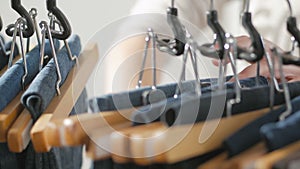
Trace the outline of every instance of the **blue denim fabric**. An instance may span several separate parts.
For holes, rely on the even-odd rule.
[[[29,145],[23,153],[17,155],[19,162],[19,168],[22,169],[80,169],[82,164],[82,150],[83,152],[82,146],[75,147],[57,148],[52,148],[50,152],[46,153],[36,153],[34,150],[32,143],[29,144]],[[86,90],[84,90],[81,94],[71,112],[70,115],[74,115],[83,113],[87,112],[88,107],[87,94]]]
[[[32,82],[30,86],[23,95],[21,99],[22,104],[29,110],[31,114],[34,121],[38,120],[37,119],[46,108],[56,94],[56,83],[58,78],[55,64],[53,58],[49,62],[41,71]],[[69,58],[66,47],[64,47],[57,53],[57,57],[61,74],[62,80],[60,86],[64,83],[69,72],[74,65],[76,61],[71,61]],[[81,44],[79,36],[75,35],[69,39],[69,45],[73,55],[79,56],[81,49]]]
[[[110,111],[130,108],[135,107],[144,106],[142,97],[143,93],[147,91],[151,91],[151,87],[145,87],[137,89],[131,91],[121,92],[121,93],[105,95],[100,97],[96,98],[90,100],[90,106],[93,112],[100,111]],[[163,92],[163,96],[159,94],[150,96],[156,98],[152,100],[157,100],[159,101],[163,99],[173,97],[178,86],[178,83],[170,83],[172,84],[161,85],[157,86],[157,90]],[[201,79],[201,89],[203,93],[209,92],[213,89],[217,87],[217,83],[218,79],[214,78],[210,79]],[[192,92],[195,88],[195,81],[186,81],[182,83],[181,92],[182,93]],[[241,85],[244,87],[252,87],[256,85],[254,78],[249,79],[241,80]],[[268,84],[267,80],[263,77],[259,77],[259,84],[263,85]],[[226,83],[228,89],[234,88],[234,83]],[[231,76],[226,77],[226,82],[233,77]],[[150,104],[149,99],[146,104]]]
[[[7,105],[22,89],[22,76],[24,75],[24,71],[23,60],[21,59],[18,61],[0,77],[0,111],[7,106]],[[37,74],[39,70],[39,65],[40,59],[39,52],[39,48],[37,45],[36,47],[26,54],[26,57],[28,74],[25,81],[25,85],[28,85],[34,78]],[[50,45],[48,41],[47,41],[45,49],[45,55],[53,56],[52,55]],[[56,39],[55,41],[55,45],[56,51],[59,47],[59,43]]]
[[[132,119],[136,124],[145,123],[149,123],[155,121],[160,121],[165,122],[171,126],[175,119],[176,121],[175,125],[186,124],[203,121],[209,119],[213,119],[226,116],[226,101],[235,98],[235,92],[232,88],[225,91],[212,91],[209,89],[206,90],[210,92],[207,92],[200,96],[202,97],[188,94],[183,94],[177,99],[173,98],[146,106],[143,107],[133,113]],[[241,102],[232,106],[232,110],[231,114],[233,115],[255,110],[269,106],[269,86],[262,86],[268,82],[266,80],[262,80],[259,87],[248,88],[244,88],[241,92]],[[244,86],[248,86],[248,84],[257,84],[248,81],[255,81],[255,77],[250,79],[242,80],[241,83]],[[277,104],[283,102],[283,97],[282,93],[277,93]],[[234,87],[233,83],[228,83],[226,87]]]
[[[261,141],[260,133],[260,129],[264,124],[276,122],[278,121],[281,114],[285,111],[286,107],[284,106],[270,112],[247,125],[240,129],[235,133],[223,141],[224,146],[230,157],[237,155],[242,152]],[[292,98],[296,93],[299,96],[299,91],[300,89],[299,82],[295,83],[289,84],[290,93],[292,94],[293,92]],[[292,100],[292,104],[293,110],[300,110],[300,97],[296,97]],[[283,137],[279,138],[283,140]]]
[[[9,57],[10,56],[5,54],[5,56],[1,51],[0,53],[0,70],[2,70],[7,64],[8,66]],[[10,42],[5,44],[5,49],[6,51],[10,51],[11,47],[11,43],[13,42]],[[19,55],[19,51],[17,46],[15,46],[15,51],[14,49],[13,57],[17,56]],[[1,46],[0,49],[1,50]]]
[[[260,130],[261,135],[266,144],[267,147],[269,151],[273,151],[279,149],[292,143],[300,140],[300,135],[299,131],[300,127],[300,109],[296,110],[293,111],[297,111],[297,112],[291,115],[291,116],[284,120],[276,123],[271,123],[263,125]],[[300,99],[298,103],[299,105],[300,103]]]
[[[47,107],[53,98],[56,94],[56,88],[57,74],[55,64],[53,58],[49,62],[36,77],[33,81],[30,86],[22,96],[22,102],[24,105],[30,112],[34,121],[38,119],[41,114]],[[27,148],[26,159],[25,164],[25,168],[32,169],[30,168],[39,169],[80,169],[82,161],[82,148],[81,146],[73,148],[53,148],[50,152],[46,153],[35,153],[31,144]],[[63,47],[57,54],[60,69],[62,78],[60,85],[64,83],[70,70],[71,70],[75,63],[75,61],[71,61],[67,53],[66,47]],[[80,39],[77,35],[71,37],[68,42],[73,55],[79,56],[81,49]],[[87,103],[85,98],[84,101],[81,101],[82,104],[76,108],[77,112],[86,112],[87,107]],[[82,100],[80,97],[78,101]],[[86,94],[82,94],[85,96],[86,97]]]

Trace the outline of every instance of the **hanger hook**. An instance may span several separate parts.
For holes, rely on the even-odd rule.
[[[63,30],[59,32],[51,29],[52,37],[60,40],[65,40],[71,35],[72,31],[71,26],[68,20],[61,10],[57,7],[56,2],[56,0],[47,0],[47,10],[55,16],[60,23]]]
[[[171,7],[174,8],[175,6],[175,0],[171,0]]]
[[[56,68],[57,74],[57,78],[56,87],[57,95],[60,95],[60,84],[62,80],[61,74],[57,57],[56,53],[52,36],[50,27],[49,26],[46,21],[42,21],[41,23],[40,21],[40,26],[42,30],[42,42],[41,49],[40,58],[42,61],[44,57],[44,53],[41,52],[44,51],[45,47],[45,43],[46,33],[48,36],[49,40],[52,51],[53,58]],[[41,69],[41,64],[40,67]]]
[[[26,22],[25,21],[26,27],[27,28],[23,29],[23,37],[27,38],[31,37],[34,33],[34,25],[32,20],[29,14],[23,6],[22,7],[21,0],[11,0],[11,5],[12,9],[14,9],[21,17],[25,18]],[[14,32],[14,24],[10,24],[6,30],[6,33],[7,35],[12,37]],[[17,34],[19,37],[19,32]]]
[[[250,10],[250,0],[244,0],[244,12],[249,12]]]
[[[293,16],[293,10],[291,5],[290,0],[286,0],[286,2],[287,2],[290,14],[290,16]]]
[[[287,2],[289,7],[290,13],[290,15],[287,20],[287,29],[292,36],[294,37],[298,44],[299,47],[300,41],[300,31],[297,26],[297,21],[296,17],[293,16],[293,13],[291,4],[289,0],[285,1]]]
[[[0,17],[0,32],[2,30],[3,26],[3,24],[1,16]]]
[[[214,10],[214,0],[210,0],[210,10]]]

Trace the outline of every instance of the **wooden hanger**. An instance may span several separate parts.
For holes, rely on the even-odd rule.
[[[45,132],[48,127],[48,122],[54,120],[67,117],[71,111],[74,105],[74,100],[77,100],[84,88],[89,77],[96,66],[97,62],[99,58],[98,49],[96,45],[92,44],[82,52],[79,58],[79,66],[74,66],[70,72],[64,84],[60,88],[61,92],[61,96],[54,97],[50,104],[37,121],[33,127],[31,116],[27,110],[24,110],[10,129],[8,135],[8,143],[9,147],[12,152],[22,152],[26,147],[30,139],[30,134],[35,149],[41,151],[49,151],[51,147],[47,143],[44,138]]]
[[[159,156],[159,158],[154,158],[154,161],[148,161],[149,164],[153,163],[164,163],[171,164],[185,160],[191,158],[196,157],[209,152],[221,147],[222,141],[227,137],[238,129],[269,111],[268,109],[263,109],[263,110],[252,112],[221,119],[220,121],[214,120],[193,124],[192,125],[174,126],[170,127],[167,132],[165,132],[159,128],[156,130],[148,131],[152,133],[152,136],[156,136],[161,132],[161,136],[148,142],[143,142],[147,144],[137,144],[141,139],[145,139],[150,136],[148,132],[135,133],[134,137],[130,139],[130,149],[133,156],[137,155],[141,156],[142,155],[146,157],[150,154],[157,154],[161,153],[162,148],[171,148]],[[200,144],[198,140],[199,140],[199,136],[202,129],[205,129],[205,125],[209,126],[217,124],[218,122],[218,126],[209,138],[204,142]],[[180,138],[177,133],[182,133],[188,131],[182,140],[177,140]],[[142,165],[147,164],[147,159],[144,159]],[[167,147],[170,145],[176,145],[173,147]],[[149,152],[151,146],[151,151],[153,152]],[[136,161],[138,164],[140,160]]]
[[[9,129],[15,121],[22,111],[23,111],[24,107],[20,102],[22,94],[25,92],[23,91],[21,91],[0,113],[0,142],[6,142],[7,140],[7,134]],[[4,74],[7,69],[8,66],[6,65],[0,72],[0,76]],[[19,55],[15,57],[13,61],[13,64],[17,62],[21,57],[20,55]]]
[[[20,100],[23,93],[23,91],[21,91],[0,113],[0,142],[6,142],[7,140],[7,134],[9,129],[14,122],[20,114],[23,111],[24,107],[21,103]]]
[[[238,169],[272,169],[272,167],[275,163],[276,162],[284,158],[290,154],[300,151],[300,142],[297,142],[277,150],[270,153],[268,153],[267,149],[263,143],[260,143],[251,148],[237,156],[234,157],[230,159],[227,159],[227,155],[228,154],[224,153],[202,165],[197,168],[200,169],[233,169],[231,168]]]
[[[129,118],[133,109],[129,109],[125,110],[119,111],[104,112],[92,114],[83,114],[70,116],[69,118],[63,119],[58,119],[49,121],[46,128],[48,128],[44,132],[44,137],[40,137],[42,142],[47,142],[49,146],[54,146],[58,147],[65,146],[70,146],[87,145],[90,141],[90,137],[93,131],[97,131],[101,133],[100,131],[108,127],[113,127],[119,124],[125,123],[131,125]],[[40,150],[36,151],[44,152]]]
[[[104,138],[110,143],[111,148],[113,153],[112,157],[116,163],[127,163],[133,161],[140,165],[148,165],[154,163],[175,163],[213,150],[221,145],[221,140],[236,130],[250,121],[269,111],[268,109],[258,111],[244,114],[222,119],[216,131],[208,141],[202,144],[197,143],[200,132],[204,125],[204,123],[200,123],[193,125],[176,126],[169,128],[160,122],[151,124],[122,129],[106,135],[102,134],[101,129],[95,130],[95,135],[92,134],[91,143],[89,144],[87,154],[93,159],[101,159],[106,158],[111,155],[99,147],[103,142]],[[177,144],[174,148],[162,154],[160,151],[166,143],[171,143],[176,141],[176,135],[185,131],[189,127],[193,127],[181,142]],[[159,137],[148,142],[144,141],[149,137],[157,136],[160,132],[165,137]],[[149,157],[152,153],[158,155],[154,157]],[[167,130],[170,131],[166,134],[163,132]],[[110,140],[107,140],[108,135],[110,134]],[[146,151],[151,149],[151,153]],[[150,158],[140,158],[142,157],[148,157]],[[129,157],[135,157],[133,158],[127,158]]]
[[[238,169],[242,169],[248,167],[251,162],[261,156],[267,152],[265,148],[263,143],[261,143],[256,145],[235,157],[228,159],[228,156],[226,152],[219,155],[215,158],[209,161],[198,167],[198,169],[232,169],[230,168]]]
[[[294,153],[298,151],[300,151],[300,141],[297,142],[292,144],[285,147],[272,152],[261,157],[257,159],[254,163],[255,169],[272,169],[272,166],[278,161],[284,158],[289,155]]]

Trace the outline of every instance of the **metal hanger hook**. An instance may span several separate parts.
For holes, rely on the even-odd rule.
[[[290,0],[286,0],[286,2],[287,2],[290,14],[291,18],[293,15],[293,10],[291,5]]]

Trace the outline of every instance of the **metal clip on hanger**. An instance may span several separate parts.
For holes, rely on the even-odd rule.
[[[178,98],[181,89],[183,89],[182,84],[183,81],[185,81],[186,66],[187,62],[188,55],[190,55],[190,58],[192,63],[194,74],[196,80],[195,83],[195,91],[191,91],[192,93],[198,95],[196,96],[200,96],[202,94],[201,92],[201,88],[200,79],[198,71],[198,65],[197,61],[196,52],[197,45],[194,41],[190,33],[186,30],[186,35],[185,40],[186,38],[186,43],[184,47],[183,60],[182,70],[181,73],[179,80],[178,85],[175,92],[174,97],[174,98]]]
[[[25,83],[26,77],[28,73],[27,68],[27,64],[24,51],[23,42],[23,29],[25,25],[24,25],[26,21],[25,19],[21,17],[22,18],[17,19],[16,23],[14,25],[13,40],[11,46],[11,51],[14,51],[15,49],[14,50],[16,43],[16,38],[18,33],[19,35],[18,34],[20,41],[21,54],[20,52],[21,57],[23,60],[24,70],[24,74],[22,78],[22,82],[23,90],[25,90]],[[12,65],[13,59],[13,52],[11,52],[9,59],[8,66],[9,69]]]
[[[178,12],[177,8],[174,7],[175,3],[175,0],[172,0],[171,3],[171,8],[170,6],[167,10],[167,19],[168,23],[171,28],[173,33],[174,33],[174,39],[167,39],[157,40],[158,44],[158,49],[164,52],[168,53],[172,55],[179,56],[183,54],[184,52],[184,47],[186,42],[185,39],[186,36],[184,27],[183,26],[179,20],[178,17]]]
[[[151,28],[149,28],[145,39],[145,46],[144,51],[142,64],[141,69],[139,75],[139,77],[136,88],[140,88],[142,84],[142,81],[144,73],[145,66],[149,47],[151,39],[152,41],[152,69],[153,81],[152,86],[150,91],[148,90],[143,92],[142,96],[143,104],[147,106],[148,102],[156,102],[166,98],[159,96],[164,92],[159,92],[161,91],[156,88],[157,83],[156,64],[156,46],[157,36]],[[156,100],[151,100],[154,98]]]
[[[48,15],[50,19],[50,25],[52,37],[56,39],[63,40],[66,47],[68,51],[69,58],[72,60],[75,60],[77,65],[79,64],[77,57],[72,55],[70,48],[67,42],[67,40],[70,36],[72,32],[71,26],[68,20],[61,10],[56,6],[56,0],[47,0],[47,10],[49,11]],[[55,28],[55,24],[58,24],[60,29],[60,31],[56,31]]]
[[[39,69],[41,70],[43,66],[45,43],[46,35],[47,33],[50,43],[50,44],[52,51],[53,58],[56,66],[57,76],[58,74],[58,79],[56,83],[56,87],[57,95],[60,95],[60,91],[59,86],[61,82],[61,74],[58,61],[57,60],[56,52],[55,49],[52,36],[49,25],[44,21],[43,20],[40,24],[40,26],[42,30],[42,42],[40,52],[40,65]]]

